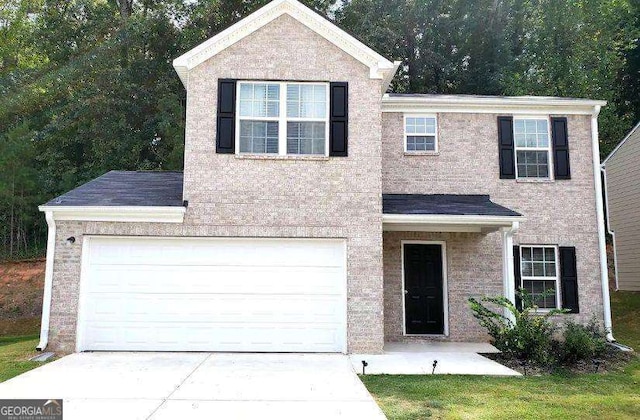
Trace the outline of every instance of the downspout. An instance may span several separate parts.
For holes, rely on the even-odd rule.
[[[600,171],[600,159],[598,129],[598,115],[600,111],[600,106],[596,106],[591,118],[592,150],[596,206],[598,236],[599,242],[600,272],[603,302],[604,322],[604,326],[607,333],[607,340],[611,342],[615,342],[612,332],[612,323],[607,262],[604,215],[602,181]]]
[[[49,325],[52,291],[53,269],[55,251],[56,233],[56,226],[52,211],[46,211],[45,216],[48,226],[48,233],[46,259],[44,289],[41,325],[40,340],[36,348],[39,352],[45,349],[48,343]]]
[[[614,253],[615,290],[619,290],[618,275],[618,263],[616,246],[615,231],[612,230],[611,225],[611,220],[609,208],[608,187],[608,183],[607,176],[606,167],[603,163],[600,168],[604,182],[605,210],[606,208],[606,225],[607,231],[612,238],[613,251]]]

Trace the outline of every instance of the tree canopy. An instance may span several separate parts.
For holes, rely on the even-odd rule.
[[[184,143],[185,92],[171,65],[174,58],[262,6],[268,1],[226,0],[0,0],[0,259],[41,254],[46,232],[43,218],[37,211],[37,205],[111,169],[181,169]],[[610,101],[601,113],[601,153],[606,156],[640,117],[640,0],[306,0],[309,5],[387,57],[404,62],[391,87],[398,92],[585,97]]]

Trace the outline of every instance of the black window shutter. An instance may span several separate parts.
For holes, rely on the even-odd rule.
[[[332,82],[330,85],[330,127],[329,156],[339,156],[344,157],[348,156],[348,82]]]
[[[230,79],[220,79],[218,83],[217,126],[216,141],[216,152],[223,154],[231,154],[235,153],[235,126],[236,86],[236,80]]]
[[[578,287],[577,278],[576,249],[575,247],[559,247],[560,276],[562,300],[562,309],[571,309],[571,313],[579,313]]]
[[[498,123],[499,149],[500,179],[515,179],[516,175],[515,168],[514,139],[513,130],[513,118],[509,116],[498,116]]]
[[[568,141],[567,118],[561,117],[563,118],[551,118],[552,137],[555,174],[555,180],[566,180],[571,179],[570,168],[569,148]]]
[[[514,245],[513,249],[514,275],[515,282],[514,289],[516,293],[515,302],[517,309],[522,310],[522,300],[518,295],[518,291],[522,288],[521,283],[521,273],[520,252],[520,248],[518,245]]]

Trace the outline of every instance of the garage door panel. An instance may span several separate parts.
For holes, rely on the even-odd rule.
[[[345,352],[346,324],[346,275],[344,242],[335,240],[241,239],[198,239],[87,237],[87,254],[83,256],[83,272],[78,330],[79,350],[217,351],[290,352]]]
[[[124,265],[152,265],[161,266],[174,264],[177,260],[183,265],[226,266],[270,266],[274,267],[299,266],[340,266],[344,257],[339,241],[321,240],[297,240],[295,244],[278,240],[262,240],[258,242],[249,242],[243,239],[214,241],[203,239],[192,239],[188,244],[179,239],[174,240],[168,239],[161,240],[157,238],[139,239],[132,243],[123,243],[122,239],[114,238],[100,238],[100,242],[92,246],[92,264],[97,265],[103,264],[110,265],[115,260]]]
[[[127,266],[118,264],[111,266],[99,266],[92,268],[92,282],[87,285],[87,293],[106,293],[110,292],[129,293],[188,293],[192,289],[202,293],[231,293],[324,294],[334,294],[341,291],[336,288],[336,283],[344,280],[344,272],[342,267],[284,267],[280,268],[248,267],[239,267],[169,266]]]
[[[171,322],[187,322],[195,318],[203,322],[238,323],[250,322],[258,319],[260,323],[333,323],[338,327],[345,314],[336,309],[341,307],[339,297],[297,296],[280,295],[262,296],[249,296],[242,295],[206,296],[185,294],[173,297],[165,295],[150,295],[134,296],[123,294],[104,294],[86,309],[84,320],[90,322],[105,319],[130,323]]]
[[[221,325],[210,323],[183,324],[167,323],[160,323],[147,327],[133,325],[122,328],[122,323],[91,325],[91,331],[96,334],[85,338],[92,343],[92,350],[112,350],[115,345],[119,350],[130,351],[140,350],[141,346],[154,348],[159,351],[210,351],[213,345],[217,351],[236,351],[240,348],[250,348],[255,352],[335,352],[336,346],[340,344],[342,339],[334,328],[318,326],[311,328],[304,326],[292,326],[278,329],[278,335],[274,337],[273,330],[263,324],[237,326]]]

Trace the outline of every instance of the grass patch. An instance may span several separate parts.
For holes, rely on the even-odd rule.
[[[636,352],[640,352],[640,292],[618,291],[611,291],[611,298],[613,325],[613,333],[616,340],[623,344],[633,347]]]
[[[0,382],[4,381],[41,365],[42,363],[27,360],[36,354],[35,348],[38,343],[38,335],[28,335],[30,336],[10,337],[0,337]]]
[[[501,378],[497,377],[468,376],[370,375],[361,378],[390,420],[445,419],[571,419],[600,419],[605,418],[640,419],[640,359],[636,355],[628,365],[605,374],[572,374]],[[613,322],[614,336],[621,342],[640,350],[640,293],[628,292],[612,292]]]
[[[4,336],[10,337],[32,335],[37,335],[40,330],[41,317],[32,317],[30,318],[6,319],[0,319],[0,341]]]
[[[410,420],[428,418],[445,419],[535,419],[544,418],[565,419],[569,418],[594,419],[608,418],[631,419],[640,418],[640,395],[636,392],[640,378],[640,362],[635,361],[623,371],[604,375],[590,374],[575,376],[549,376],[514,378],[503,378],[472,376],[410,376],[394,375],[366,376],[361,378],[390,420]]]

